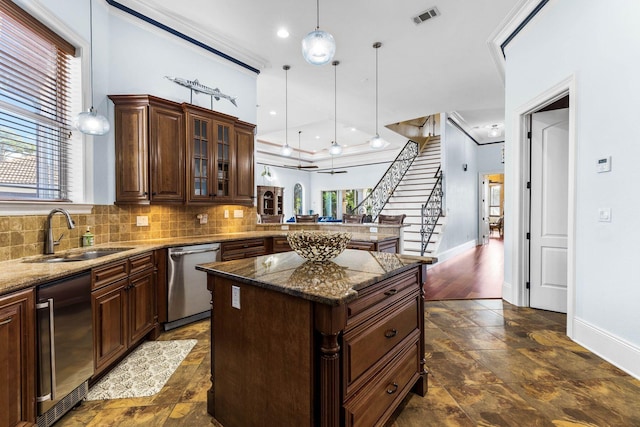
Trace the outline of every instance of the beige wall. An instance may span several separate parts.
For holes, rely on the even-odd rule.
[[[205,206],[201,207],[185,206],[131,206],[95,205],[90,214],[71,214],[76,226],[72,231],[68,229],[63,215],[57,214],[53,217],[53,234],[56,239],[64,232],[60,245],[55,247],[56,252],[81,247],[81,237],[89,226],[95,237],[95,244],[177,237],[202,236],[213,234],[256,230],[256,212],[255,207],[229,205],[225,206]],[[44,249],[46,215],[27,215],[23,216],[0,216],[0,261],[42,254]],[[136,220],[138,215],[148,216],[149,226],[137,227]],[[201,224],[195,215],[208,214],[208,224]],[[233,218],[235,210],[243,210],[243,218]],[[229,210],[229,218],[224,218],[224,210]]]

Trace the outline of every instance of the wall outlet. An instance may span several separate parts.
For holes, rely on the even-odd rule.
[[[287,225],[282,225],[281,228],[281,230],[289,230],[289,226]]]
[[[243,210],[234,210],[234,218],[243,218]]]
[[[149,224],[148,220],[148,216],[137,216],[136,219],[136,225],[140,227],[141,226],[148,226]]]
[[[369,229],[370,233],[376,233],[378,232],[378,228],[376,227],[370,227]]]
[[[199,214],[196,216],[198,220],[199,218],[199,223],[202,224],[206,224],[208,221],[208,214]]]
[[[238,309],[242,308],[241,307],[240,298],[240,288],[237,286],[232,286],[232,307]]]
[[[224,211],[224,218],[227,219],[229,218],[229,211],[230,210],[226,209]]]

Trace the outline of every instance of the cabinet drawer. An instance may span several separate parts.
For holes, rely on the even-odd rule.
[[[345,376],[348,392],[350,385],[382,358],[385,354],[389,352],[414,331],[419,330],[419,294],[416,290],[413,295],[398,302],[373,319],[345,332],[344,338]]]
[[[344,404],[346,427],[356,427],[360,426],[367,427],[384,425],[384,423],[401,402],[420,375],[419,358],[419,341],[417,340],[398,352],[389,364],[376,375],[367,386],[363,388],[367,392],[358,394]]]
[[[251,257],[266,254],[265,238],[257,238],[255,239],[250,239],[228,242],[223,242],[221,245],[221,260],[223,261]]]
[[[376,242],[351,240],[347,245],[347,249],[354,249],[361,250],[374,251],[375,249],[375,243]]]
[[[358,291],[359,298],[348,304],[347,309],[348,318],[347,323],[348,326],[368,317],[374,314],[385,306],[394,302],[419,289],[418,282],[419,282],[417,269],[413,269],[399,275],[367,287]],[[379,303],[380,307],[376,307]]]
[[[133,274],[144,270],[150,268],[154,267],[154,257],[153,252],[149,252],[135,256],[129,257],[129,274]]]
[[[128,259],[122,259],[124,260],[114,262],[103,266],[97,267],[92,269],[92,291],[105,285],[124,278],[128,276]]]
[[[292,249],[288,242],[287,238],[285,237],[273,237],[273,252],[275,253],[291,251]]]

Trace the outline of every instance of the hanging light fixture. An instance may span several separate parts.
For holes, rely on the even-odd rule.
[[[375,126],[376,134],[369,142],[371,148],[378,149],[384,147],[387,143],[379,136],[378,129],[378,49],[383,45],[379,42],[374,42],[373,47],[376,51],[376,64],[375,68],[376,72],[375,77],[375,83],[376,87],[375,91],[376,117],[376,122]]]
[[[293,150],[288,144],[288,71],[291,67],[288,65],[284,65],[282,70],[285,70],[285,144],[281,148],[281,154],[285,156],[291,156]]]
[[[89,0],[90,12],[90,79],[91,101],[91,106],[88,111],[79,113],[74,119],[73,125],[81,132],[85,134],[96,135],[103,135],[109,132],[110,128],[110,124],[106,118],[98,113],[94,108],[93,69],[93,30],[92,7],[93,0]]]
[[[341,154],[343,149],[337,142],[337,66],[339,65],[339,61],[333,61],[332,64],[334,67],[334,139],[329,149],[329,153],[333,156]]]
[[[315,30],[307,34],[302,41],[302,53],[305,60],[312,65],[323,65],[331,61],[335,53],[336,47],[335,40],[331,34],[319,29],[319,0],[317,0],[317,25]]]

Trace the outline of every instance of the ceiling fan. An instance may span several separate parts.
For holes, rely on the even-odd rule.
[[[333,163],[333,158],[334,156],[332,154],[331,159],[331,170],[329,171],[319,171],[319,173],[330,174],[332,175],[337,174],[348,173],[348,171],[346,170],[337,170],[339,171],[334,170]]]
[[[300,143],[300,135],[303,131],[298,131],[299,138],[298,139],[298,165],[296,166],[284,165],[283,167],[285,168],[302,170],[300,169],[317,169],[318,167],[317,165],[313,165],[303,166],[301,163],[300,152],[301,154]]]

